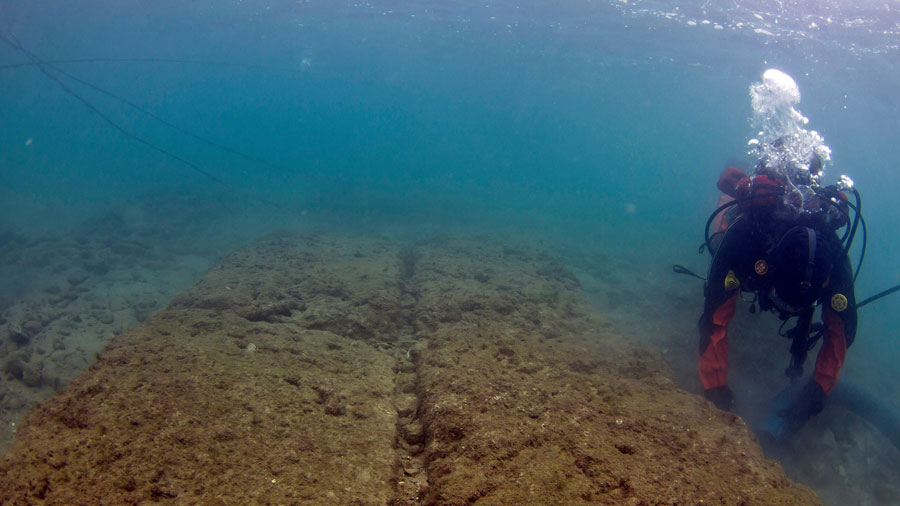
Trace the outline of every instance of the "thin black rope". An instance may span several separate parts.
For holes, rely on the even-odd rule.
[[[68,94],[75,98],[114,129],[135,141],[174,160],[179,162],[213,181],[227,187],[231,186],[201,167],[171,152],[156,145],[119,125],[86,99],[73,90],[58,78],[50,73],[38,57],[26,49],[17,42],[0,33],[0,39],[12,47],[26,55],[44,75],[53,81]]]
[[[234,188],[201,167],[144,139],[114,122],[114,121],[86,99],[78,94],[55,76],[49,73],[45,67],[46,65],[63,75],[107,95],[122,101],[172,128],[222,149],[232,154],[256,161],[286,171],[287,169],[267,161],[253,157],[232,149],[191,133],[158,117],[134,104],[126,100],[67,73],[56,67],[48,64],[26,49],[17,41],[0,33],[0,39],[15,49],[26,55],[32,62],[24,65],[35,66],[48,78],[55,82],[67,93],[78,100],[112,127],[124,135],[170,158],[179,162],[219,184],[234,191]],[[181,63],[202,63],[228,65],[271,70],[277,68],[258,65],[232,64],[228,62],[216,62],[188,60],[164,59],[147,59],[139,61],[163,61]],[[252,198],[258,202],[271,207],[293,213],[297,209],[257,196]],[[114,61],[110,59],[83,59],[81,60],[53,60],[58,61]],[[123,59],[118,61],[137,61],[133,59]],[[283,71],[292,71],[289,69],[277,69]]]
[[[53,64],[63,62],[112,61],[130,61],[123,59],[83,59],[79,60],[39,60],[41,64],[45,65],[74,81],[90,88],[100,93],[123,103],[143,114],[183,134],[228,153],[252,162],[270,167],[285,172],[291,172],[288,168],[261,158],[243,152],[190,131],[167,120],[125,98],[77,77]],[[187,63],[203,63],[213,65],[232,65],[227,62],[192,60],[164,59],[141,59],[140,61]],[[235,64],[238,66],[254,68],[265,68],[270,69],[274,67]],[[32,62],[24,65],[36,66],[38,63]]]
[[[244,153],[221,143],[211,140],[170,122],[150,111],[145,109],[129,100],[115,94],[77,77],[53,65],[48,64],[49,67],[72,80],[90,88],[100,93],[123,103],[143,114],[177,131],[194,139],[241,158],[285,172],[291,172],[288,168],[249,154]]]
[[[861,302],[857,303],[855,307],[860,308],[874,301],[886,296],[894,293],[900,290],[900,284],[890,288],[867,298]]]
[[[77,63],[163,63],[216,66],[240,68],[255,70],[263,70],[280,73],[291,74],[301,74],[307,72],[303,69],[257,64],[210,60],[200,60],[169,58],[81,58],[75,59],[42,60],[41,63],[49,65]],[[19,68],[40,65],[32,61],[0,65],[0,70]]]

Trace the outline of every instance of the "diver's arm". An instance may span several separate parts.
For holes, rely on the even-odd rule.
[[[740,250],[738,243],[740,223],[735,223],[724,236],[722,243],[714,258],[708,274],[705,290],[705,298],[704,311],[699,321],[699,350],[698,371],[703,388],[708,392],[713,389],[727,386],[728,358],[727,326],[735,314],[738,286],[726,287],[726,281],[729,277],[730,267]]]
[[[819,351],[812,379],[806,381],[802,388],[792,395],[791,403],[787,408],[779,412],[779,416],[793,420],[801,424],[811,417],[817,415],[823,408],[826,399],[837,383],[840,370],[843,364],[848,343],[853,341],[850,337],[855,330],[855,307],[845,306],[841,303],[834,303],[834,295],[845,295],[841,292],[837,292],[832,295],[831,301],[826,300],[823,309],[823,318],[826,328],[822,346]],[[839,311],[834,306],[845,308]],[[852,302],[852,289],[849,298]],[[850,319],[851,315],[853,320],[852,326]],[[842,315],[848,312],[852,314]]]
[[[823,314],[823,319],[826,326],[823,343],[817,357],[813,378],[825,394],[829,394],[837,382],[840,370],[843,365],[847,348],[844,323],[834,310],[824,309]]]
[[[728,351],[727,326],[735,314],[737,291],[735,290],[718,306],[714,309],[705,311],[700,320],[699,325],[700,335],[698,369],[701,382],[705,391],[718,387],[727,386],[728,362]]]
[[[813,378],[827,396],[838,382],[839,373],[844,361],[847,348],[851,345],[855,337],[857,325],[857,315],[852,276],[852,268],[848,259],[845,255],[841,262],[836,268],[823,301],[822,317],[826,329],[824,335],[823,344],[818,354]]]

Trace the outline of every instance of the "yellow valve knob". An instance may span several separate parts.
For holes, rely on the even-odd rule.
[[[724,281],[724,285],[727,292],[739,288],[740,282],[733,270],[729,270]]]
[[[830,302],[832,309],[837,312],[841,312],[845,310],[848,306],[848,302],[847,298],[842,294],[838,293],[833,295]]]

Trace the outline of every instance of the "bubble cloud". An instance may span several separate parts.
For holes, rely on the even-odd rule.
[[[810,121],[796,109],[801,99],[799,88],[792,77],[778,69],[768,69],[763,73],[761,82],[753,83],[749,89],[753,114],[751,123],[759,132],[748,143],[750,154],[758,159],[756,173],[767,172],[784,177],[793,188],[793,192],[803,204],[820,183],[827,165],[831,160],[831,151],[819,133],[805,128]]]

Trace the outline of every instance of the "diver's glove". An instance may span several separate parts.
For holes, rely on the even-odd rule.
[[[730,410],[734,407],[735,401],[733,392],[728,385],[723,385],[717,387],[711,388],[704,391],[704,394],[707,399],[714,403],[716,407],[722,410]]]
[[[814,379],[809,379],[804,386],[791,396],[791,401],[788,407],[778,412],[778,416],[786,419],[803,422],[822,411],[827,396],[821,386]]]

